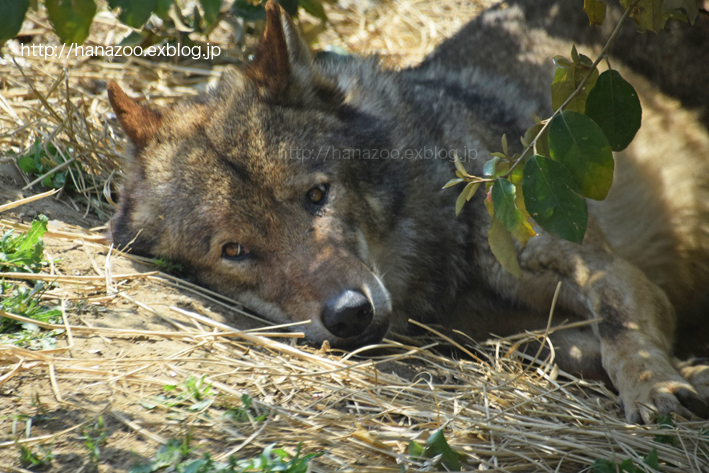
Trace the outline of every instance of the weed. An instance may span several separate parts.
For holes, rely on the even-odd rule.
[[[165,258],[154,258],[150,261],[157,266],[160,271],[171,274],[178,274],[182,272],[184,268],[181,264],[173,262],[172,260]]]
[[[38,444],[39,452],[35,453],[31,448],[20,444],[19,446],[20,452],[20,463],[25,467],[43,467],[49,465],[53,458],[52,447],[42,444]]]
[[[447,442],[443,433],[443,429],[439,429],[431,433],[424,446],[412,440],[409,444],[408,449],[409,456],[413,459],[428,459],[438,465],[439,471],[461,470],[461,462],[465,462],[467,458],[466,454],[452,449]]]
[[[90,462],[94,469],[98,470],[100,455],[100,448],[105,442],[107,438],[107,433],[103,421],[103,417],[99,416],[94,423],[89,426],[82,429],[83,441],[84,446],[87,450]]]
[[[90,189],[98,189],[102,187],[91,173],[87,172],[80,161],[74,161],[63,156],[51,142],[44,145],[38,138],[25,155],[17,157],[17,166],[30,176],[40,177],[45,176],[40,182],[44,187],[57,189],[62,188],[68,191],[76,192],[78,198],[82,201],[89,201],[94,211],[102,218],[107,217],[100,209],[105,203],[101,201],[101,194],[97,192],[92,196],[85,190]],[[66,149],[66,155],[72,155],[75,151],[70,147]]]
[[[17,235],[11,230],[4,233],[0,239],[0,272],[38,272],[47,265],[44,255],[44,245],[42,237],[47,230],[47,218],[41,215],[31,226],[26,234]],[[0,309],[4,311],[46,323],[55,323],[60,320],[61,312],[56,306],[48,306],[41,304],[41,298],[48,288],[43,281],[28,287],[18,283],[10,283],[0,279]],[[0,317],[0,342],[10,343],[32,349],[42,349],[53,348],[56,342],[55,336],[62,331],[51,331],[40,334],[38,326],[28,322],[19,322],[11,318]]]
[[[33,221],[29,231],[23,235],[15,235],[13,230],[4,233],[0,239],[0,272],[30,272],[35,273],[40,271],[47,263],[43,258],[44,243],[42,237],[47,230],[47,217],[42,215]]]
[[[258,422],[262,422],[267,416],[268,412],[256,408],[251,406],[253,399],[247,394],[243,394],[241,397],[243,407],[229,409],[224,413],[224,417],[234,422],[245,422],[251,420]]]
[[[146,464],[135,466],[129,473],[149,473],[164,469],[164,471],[177,471],[185,473],[267,473],[275,472],[292,473],[306,473],[311,460],[324,454],[322,453],[307,454],[301,457],[301,442],[297,446],[295,455],[290,455],[282,449],[276,449],[274,444],[267,446],[259,456],[247,459],[239,459],[232,456],[227,463],[213,461],[209,454],[204,454],[203,458],[197,459],[187,459],[194,449],[185,448],[185,441],[171,440],[168,444],[160,447],[151,461]]]

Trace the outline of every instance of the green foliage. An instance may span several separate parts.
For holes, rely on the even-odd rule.
[[[12,230],[4,233],[0,239],[0,272],[38,272],[48,264],[44,259],[42,235],[47,231],[47,217],[40,216],[25,234],[15,235]],[[46,290],[44,282],[39,282],[30,287],[0,280],[0,310],[33,319],[39,322],[52,323],[58,322],[62,312],[55,306],[46,306],[41,303],[41,297]],[[27,322],[21,322],[5,317],[0,317],[0,342],[9,342],[19,346],[41,349],[50,348],[54,345],[55,331],[46,332],[40,338],[38,326]]]
[[[581,195],[596,200],[603,200],[609,191],[613,181],[614,162],[611,147],[601,129],[589,117],[573,111],[564,111],[552,120],[549,130],[549,141],[551,157],[568,169],[574,179],[580,186]]]
[[[173,262],[172,260],[165,258],[154,258],[150,261],[154,264],[162,271],[168,273],[178,273],[182,272],[184,268],[181,264]]]
[[[36,140],[28,153],[17,158],[18,167],[31,176],[40,177],[47,174],[41,182],[42,185],[49,188],[60,188],[66,185],[69,190],[77,190],[72,179],[69,172],[73,171],[81,174],[85,181],[93,183],[93,178],[85,172],[79,162],[74,162],[67,164],[57,171],[50,172],[67,161],[50,142],[45,148],[40,140]]]
[[[567,60],[562,56],[557,56],[554,58],[557,68],[551,87],[552,95],[552,109],[556,110],[581,86],[580,90],[565,108],[565,110],[575,111],[580,113],[584,113],[585,105],[589,92],[593,88],[599,76],[597,69],[592,67],[593,61],[585,55],[579,55],[574,46],[572,49],[572,61]],[[582,87],[581,84],[587,74],[588,78]]]
[[[442,429],[438,429],[431,434],[427,440],[424,446],[412,440],[409,444],[408,449],[409,456],[415,459],[420,458],[427,459],[431,459],[440,455],[438,471],[461,471],[461,462],[465,462],[467,456],[463,453],[455,451],[450,447],[445,438]]]
[[[608,70],[601,75],[587,100],[585,114],[597,124],[607,138],[613,151],[620,151],[626,148],[630,143],[639,129],[641,124],[642,111],[640,101],[633,87],[614,70]]]
[[[25,14],[29,7],[29,0],[3,0],[0,4],[0,18],[4,18],[4,21],[0,21],[0,47],[8,40],[12,38],[19,33]]]
[[[584,0],[584,9],[587,14],[589,18],[590,25],[602,25],[605,19],[606,13],[606,4],[599,0]]]
[[[247,0],[236,0],[232,6],[230,11],[236,16],[242,18],[247,21],[256,21],[265,20],[266,16],[265,6],[266,0],[259,1]],[[276,0],[290,16],[296,16],[299,6],[303,8],[309,14],[324,21],[328,20],[322,4],[324,0]]]
[[[659,443],[674,446],[672,447],[678,448],[679,446],[676,435],[665,434],[667,435],[656,435],[653,440]],[[671,416],[667,415],[665,416],[658,416],[656,421],[658,425],[661,429],[670,431],[674,430],[674,423]]]
[[[214,394],[211,389],[211,383],[205,383],[206,374],[198,378],[191,376],[186,379],[181,389],[178,390],[178,385],[164,385],[163,390],[169,393],[176,393],[174,394],[157,396],[152,399],[145,399],[141,401],[141,405],[148,409],[153,409],[159,405],[170,407],[185,407],[192,411],[201,411],[211,406],[214,401]]]
[[[120,21],[133,28],[141,28],[148,20],[157,7],[157,0],[108,0],[109,7],[113,9],[120,8],[120,12],[119,17]]]
[[[577,243],[581,243],[585,234],[588,217],[587,205],[585,200],[581,197],[579,187],[569,171],[561,164],[549,158],[536,155],[526,163],[524,170],[523,188],[527,210],[540,227],[553,236]]]
[[[671,18],[681,21],[693,23],[696,19],[698,12],[698,2],[695,0],[641,0],[632,11],[631,16],[642,31],[649,30],[657,33],[663,29],[667,21]],[[620,0],[620,4],[625,8],[629,7],[633,0]]]
[[[261,422],[266,419],[268,412],[252,407],[252,403],[253,399],[247,394],[241,395],[242,407],[229,409],[224,413],[224,417],[234,422],[244,422],[252,420],[252,419],[257,422]]]
[[[2,300],[0,300],[0,308],[5,311],[16,315],[20,315],[44,323],[55,323],[59,321],[61,316],[61,311],[54,306],[48,307],[40,303],[40,297],[46,290],[43,283],[38,283],[32,288],[17,286],[13,284],[4,282],[0,282],[0,296],[2,296]],[[3,317],[0,317],[0,333],[4,334],[14,332],[20,329],[24,329],[33,332],[38,330],[36,325]]]
[[[617,465],[611,461],[603,459],[596,459],[591,466],[591,471],[594,473],[645,473],[645,469],[637,465],[633,459],[629,458]],[[656,449],[654,447],[647,456],[642,458],[643,463],[657,471],[661,471]]]
[[[82,429],[83,443],[84,446],[87,451],[91,465],[92,465],[96,471],[98,468],[100,457],[100,447],[105,443],[108,436],[106,429],[103,423],[103,417],[99,416],[92,424]]]
[[[40,271],[47,263],[43,259],[44,244],[42,238],[47,229],[48,218],[42,215],[33,222],[27,234],[17,235],[11,230],[3,234],[0,238],[0,272],[30,272],[35,273]]]
[[[229,17],[236,17],[248,22],[261,22],[266,19],[265,6],[266,0],[236,0],[229,11],[221,12],[222,0],[199,0],[201,11],[195,6],[190,14],[184,17],[179,0],[108,0],[108,6],[116,12],[120,21],[133,28],[142,31],[133,33],[123,41],[122,45],[140,45],[145,48],[163,42],[175,43],[178,39],[178,33],[193,32],[208,36],[220,21]],[[97,0],[33,0],[44,2],[47,9],[48,18],[62,43],[82,45],[88,36],[93,19],[97,11]],[[0,46],[18,34],[30,4],[30,0],[1,0],[0,5]],[[321,0],[276,0],[291,17],[297,17],[300,8],[324,23],[328,20]],[[162,19],[162,24],[152,23],[148,21],[153,14]],[[184,35],[180,35],[181,44],[193,45],[192,41]],[[258,35],[262,26],[247,29]],[[325,28],[321,27],[315,35]]]
[[[600,75],[596,67],[602,56],[593,61],[572,47],[570,59],[560,56],[553,57],[557,68],[551,87],[552,106],[555,111],[551,118],[543,121],[535,116],[536,123],[527,130],[521,140],[525,149],[521,155],[508,155],[506,137],[502,140],[502,152],[494,152],[482,169],[482,177],[468,174],[460,162],[456,159],[456,178],[448,182],[446,188],[463,182],[468,183],[456,201],[456,215],[460,214],[464,205],[472,196],[471,192],[484,182],[488,198],[484,201],[491,218],[488,240],[492,252],[504,268],[516,276],[520,274],[513,237],[524,246],[536,234],[532,227],[533,222],[553,236],[580,244],[586,232],[588,217],[586,198],[603,201],[613,185],[614,162],[613,151],[625,150],[641,126],[642,110],[636,91],[612,68]],[[694,0],[642,0],[630,11],[638,23],[666,21],[669,17],[693,21],[693,8],[687,4]],[[601,24],[605,17],[605,4],[596,0],[585,0],[584,8],[592,24]],[[621,0],[624,7],[632,2]],[[663,7],[666,13],[657,14]]]
[[[297,445],[295,455],[290,455],[282,449],[275,448],[275,444],[268,445],[259,456],[253,458],[239,459],[231,456],[226,463],[213,461],[208,453],[200,459],[188,459],[195,450],[189,448],[189,435],[183,440],[171,440],[165,445],[160,447],[149,463],[142,465],[138,465],[131,469],[129,473],[148,473],[161,470],[166,471],[178,471],[182,473],[237,473],[258,472],[269,473],[273,472],[294,473],[306,473],[311,460],[323,455],[323,453],[313,453],[301,456],[302,442]]]
[[[20,455],[20,462],[23,467],[34,467],[41,468],[50,465],[54,457],[51,446],[40,444],[39,446],[39,452],[33,451],[31,447],[25,446],[19,443]]]
[[[96,12],[96,5],[94,0],[45,0],[48,17],[54,28],[55,32],[63,43],[69,44],[73,43],[82,44],[88,36],[92,20]]]

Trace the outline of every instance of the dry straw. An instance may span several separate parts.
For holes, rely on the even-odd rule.
[[[673,430],[625,425],[612,393],[603,386],[558,371],[551,358],[527,357],[515,349],[527,340],[546,340],[549,331],[490,341],[480,345],[469,341],[451,356],[449,341],[433,333],[424,340],[386,340],[374,349],[348,355],[294,345],[295,336],[280,325],[246,332],[213,321],[189,308],[154,306],[146,295],[135,295],[136,290],[179,291],[239,316],[255,317],[236,302],[173,277],[155,272],[113,274],[113,264],[128,257],[106,246],[101,234],[80,229],[52,230],[44,238],[49,243],[73,242],[67,253],[87,254],[92,273],[76,276],[70,267],[52,266],[45,275],[0,274],[5,279],[41,280],[55,285],[42,297],[63,307],[61,324],[44,324],[46,330],[63,330],[56,348],[33,351],[10,345],[0,346],[0,389],[49,386],[43,400],[50,408],[84,413],[54,432],[35,434],[37,427],[5,419],[0,449],[0,469],[21,471],[11,459],[18,446],[54,443],[83,452],[69,442],[100,414],[152,449],[191,430],[194,439],[205,439],[201,448],[222,460],[230,455],[253,456],[272,442],[291,450],[301,441],[305,452],[325,452],[312,463],[312,472],[349,471],[391,472],[436,470],[435,460],[409,458],[406,447],[412,439],[422,444],[432,431],[442,428],[451,446],[466,455],[465,469],[510,472],[574,472],[586,469],[598,457],[619,462],[632,457],[641,466],[641,457],[656,448],[664,472],[709,472],[709,444],[700,424],[677,419]],[[133,91],[140,89],[154,102],[167,102],[177,96],[192,94],[219,72],[200,65],[153,64],[131,59],[121,63],[98,58],[62,61],[26,57],[0,62],[0,159],[10,163],[36,146],[56,149],[63,163],[80,162],[84,172],[63,164],[78,192],[42,196],[70,203],[79,214],[110,215],[124,142],[104,94],[105,80],[114,79]],[[482,9],[485,2],[403,0],[363,13],[334,6],[328,10],[332,25],[321,40],[360,53],[380,53],[393,68],[415,62]],[[81,315],[80,303],[110,312],[127,305],[141,317],[160,317],[161,330],[101,327]],[[215,401],[196,410],[189,402],[169,403],[162,387],[202,378],[211,386]],[[103,16],[92,34],[94,43],[106,42],[125,31]],[[123,347],[111,357],[86,348],[95,337]],[[157,356],[131,350],[140,343],[172,342]],[[253,399],[252,407],[243,418],[225,415],[229,407],[241,408],[244,393]],[[27,230],[27,226],[10,219],[0,222],[2,229]],[[40,33],[48,31],[46,19],[34,15],[32,23]],[[675,436],[677,447],[653,441],[656,435]],[[4,414],[11,414],[10,396],[3,396]],[[23,320],[19,316],[2,312],[2,316]]]

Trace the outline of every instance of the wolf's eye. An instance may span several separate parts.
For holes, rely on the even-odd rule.
[[[328,188],[327,185],[319,185],[310,189],[307,194],[308,200],[313,204],[320,205],[324,203],[327,193]]]
[[[241,244],[237,243],[226,243],[222,248],[222,257],[229,259],[238,259],[250,253],[245,248]]]

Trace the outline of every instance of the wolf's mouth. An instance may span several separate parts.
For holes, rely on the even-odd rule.
[[[344,339],[340,338],[336,338],[332,340],[328,340],[333,348],[349,351],[368,345],[379,343],[389,330],[389,324],[388,320],[384,320],[377,322],[373,322],[372,324],[365,333],[356,337],[352,337]]]

